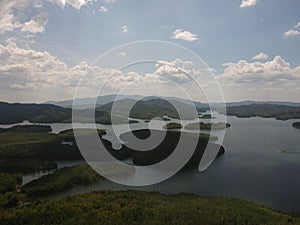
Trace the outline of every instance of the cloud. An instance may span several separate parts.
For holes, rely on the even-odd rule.
[[[254,62],[250,63],[245,60],[241,60],[236,63],[230,62],[222,64],[226,67],[223,74],[219,77],[225,78],[229,78],[236,81],[245,81],[245,82],[249,81],[268,80],[274,79],[279,77],[288,79],[293,78],[294,71],[286,61],[279,56],[276,56],[272,61],[268,61],[264,63],[258,62]]]
[[[29,4],[30,3],[24,0],[3,0],[1,1],[0,2],[0,16],[1,14],[0,21],[0,34],[4,34],[4,33],[13,31],[22,27],[22,23],[19,20],[19,16],[18,16],[23,10],[23,9],[28,7]]]
[[[104,12],[104,13],[110,10],[106,7],[105,6],[101,6],[99,9],[100,12]]]
[[[286,39],[300,36],[300,32],[299,30],[300,26],[300,22],[298,22],[294,27],[294,29],[290,29],[290,30],[284,32],[283,34],[283,38],[285,38]]]
[[[17,101],[21,98],[29,98],[24,101],[45,101],[51,99],[64,99],[73,97],[78,85],[78,90],[82,90],[86,95],[86,97],[91,96],[104,84],[106,93],[117,93],[125,87],[130,87],[129,89],[136,93],[142,94],[154,89],[156,94],[163,94],[163,92],[170,95],[174,95],[178,94],[174,86],[170,86],[170,82],[174,82],[182,86],[186,85],[192,91],[190,84],[191,79],[190,75],[194,76],[200,73],[194,66],[192,62],[179,59],[170,62],[164,61],[158,61],[153,72],[144,74],[140,74],[134,71],[130,71],[125,73],[117,69],[100,67],[96,65],[90,65],[85,62],[81,62],[73,66],[68,65],[46,51],[38,51],[19,47],[16,43],[10,41],[5,45],[0,45],[0,90],[7,94],[1,100],[6,100]],[[123,51],[120,55],[124,56]],[[82,76],[85,79],[81,80]]]
[[[290,30],[289,30],[283,33],[283,37],[286,39],[289,38],[296,37],[300,36],[300,31],[292,29]]]
[[[274,59],[263,63],[261,62],[248,62],[244,60],[241,60],[236,63],[232,62],[228,62],[223,64],[225,68],[224,72],[217,77],[224,91],[225,96],[227,100],[238,101],[242,99],[263,100],[274,100],[299,101],[300,71],[300,66],[292,68],[290,64],[284,60],[281,56],[276,56]]]
[[[251,7],[255,6],[257,4],[258,0],[242,0],[240,6],[240,8],[244,8]]]
[[[118,54],[119,56],[126,57],[127,54],[124,52],[119,52]]]
[[[41,13],[33,17],[33,19],[27,22],[26,21],[23,27],[22,26],[21,32],[27,32],[35,34],[38,33],[43,33],[45,31],[45,27],[48,22],[48,14],[46,13]]]
[[[267,60],[268,59],[268,55],[262,52],[260,52],[260,53],[253,57],[251,58],[254,60]]]
[[[183,31],[182,29],[178,29],[173,32],[172,39],[181,40],[190,41],[190,42],[194,41],[199,40],[199,39],[196,34],[194,34],[188,31]]]
[[[32,33],[32,34],[44,32],[46,23],[48,22],[48,17],[46,13],[42,13],[28,20],[24,20],[24,19],[28,13],[33,11],[33,9],[41,9],[43,5],[46,1],[38,0],[0,0],[0,34],[5,34],[3,33],[18,31]],[[48,2],[59,5],[63,7],[67,5],[71,6],[79,10],[82,7],[93,1],[98,1],[96,0],[48,0]]]
[[[110,4],[117,2],[117,0],[103,0],[107,3],[111,3]]]
[[[127,33],[129,28],[127,27],[129,26],[125,26],[125,25],[121,27],[121,31],[124,33]]]
[[[61,6],[62,7],[66,6],[67,5],[71,6],[77,9],[78,10],[79,10],[84,6],[88,4],[90,2],[96,1],[95,2],[98,0],[47,0],[49,1],[56,4]]]

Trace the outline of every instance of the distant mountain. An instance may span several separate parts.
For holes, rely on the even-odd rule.
[[[119,100],[123,100],[128,99],[146,101],[156,99],[164,99],[169,101],[173,101],[180,102],[190,105],[192,104],[192,100],[182,99],[184,98],[172,97],[151,96],[133,95],[118,95],[114,94],[114,95],[99,96],[96,100],[96,98],[80,98],[76,99],[76,109],[90,109],[95,107],[95,103],[97,99],[97,101],[96,108],[101,107],[99,106],[105,105],[114,101],[117,99]],[[48,101],[43,104],[50,104],[60,106],[66,108],[72,108],[73,104],[73,100],[67,100],[63,101]],[[194,101],[195,106],[199,109],[202,109],[202,111],[208,110],[209,108],[208,104],[200,103],[202,102],[198,102]]]
[[[300,118],[300,107],[290,106],[286,105],[270,104],[271,103],[265,104],[261,103],[259,104],[240,105],[232,106],[227,106],[227,115],[231,115],[244,118],[257,116],[265,118],[275,118],[281,120],[296,119]]]
[[[129,121],[124,112],[130,110],[130,117],[148,120],[157,117],[162,117],[167,116],[173,118],[179,118],[176,108],[183,112],[182,119],[194,119],[196,115],[193,115],[194,105],[189,101],[184,99],[172,97],[161,98],[157,96],[149,96],[147,97],[135,95],[131,96],[118,96],[119,101],[115,101],[117,95],[111,95],[107,96],[102,96],[97,99],[97,105],[95,115],[96,123],[111,124],[111,111],[113,103],[118,108],[117,115],[113,115],[115,119],[118,116],[118,123],[130,123],[136,121]],[[72,122],[72,109],[52,104],[24,104],[16,103],[12,104],[3,102],[0,102],[0,124],[6,124],[19,123],[25,120],[37,123],[53,123],[57,122],[64,123],[68,123]],[[300,118],[300,103],[282,102],[261,102],[246,101],[235,103],[227,103],[227,115],[234,115],[240,117],[248,117],[257,116],[269,118],[273,117],[282,120]],[[86,123],[93,122],[94,110],[90,108],[85,108],[94,100],[91,98],[89,99],[79,99],[79,104],[83,109],[76,109],[77,113],[76,121]],[[209,105],[198,102],[194,102],[198,112],[209,110]],[[211,108],[222,113],[226,113],[220,109],[220,103],[214,103]],[[56,104],[67,104],[71,102],[65,101]],[[135,100],[143,98],[138,102]]]
[[[96,107],[107,104],[116,100],[118,96],[118,100],[131,99],[135,100],[142,99],[142,101],[157,99],[164,99],[170,101],[174,100],[180,102],[191,105],[192,100],[182,99],[184,98],[172,97],[153,96],[131,95],[120,95],[112,94],[114,95],[98,96],[97,101]],[[226,105],[228,107],[235,106],[239,106],[255,104],[262,104],[260,105],[269,104],[276,105],[289,106],[300,107],[300,103],[293,102],[275,101],[254,101],[246,100],[248,101],[232,102],[227,102]],[[97,98],[80,98],[76,100],[77,109],[81,109],[94,108],[94,104]],[[59,106],[67,108],[72,108],[73,100],[67,100],[63,101],[48,101],[43,104],[50,104]],[[194,101],[195,106],[199,109],[205,110],[209,110],[209,104],[196,101]],[[219,108],[225,104],[223,103],[211,103],[211,105],[214,109]]]
[[[97,98],[77,98],[76,101],[76,109],[81,109],[94,108],[95,104],[96,100],[97,101],[96,105],[97,107],[114,101],[118,98],[118,100],[127,99],[125,98],[137,99],[141,98],[144,96],[136,95],[114,95],[116,94],[112,95],[100,96]],[[63,101],[48,101],[43,104],[51,104],[67,108],[72,108],[73,104],[73,100],[67,100]]]
[[[263,105],[267,104],[272,105],[290,106],[296,107],[300,107],[300,103],[293,102],[275,101],[253,101],[247,100],[249,101],[232,102],[227,102],[226,105],[228,107],[235,106],[252,105],[252,104]],[[221,103],[214,103],[212,104],[215,108],[216,107]]]
[[[173,118],[180,118],[176,109],[179,109],[180,112],[182,112],[182,119],[194,119],[197,115],[193,114],[194,108],[191,104],[187,104],[181,101],[173,100],[167,100],[156,97],[150,97],[145,99],[141,101],[136,102],[136,100],[132,99],[125,99],[113,102],[97,107],[97,111],[102,111],[111,112],[113,106],[119,116],[127,116],[124,112],[130,112],[130,117],[134,118],[143,119],[149,120],[155,117],[161,117],[167,116]]]
[[[6,124],[19,123],[25,121],[23,120],[28,120],[32,122],[41,122],[39,121],[51,123],[58,122],[62,122],[65,120],[70,119],[71,115],[71,110],[54,105],[46,104],[24,104],[16,103],[12,104],[3,102],[0,102],[0,124]]]
[[[72,109],[71,109],[49,104],[32,104],[10,103],[0,102],[0,124],[9,124],[20,123],[26,120],[33,123],[72,123]],[[87,122],[92,120],[90,116],[92,111],[88,109],[86,110],[77,110],[77,115],[79,116],[78,121],[85,121]],[[95,116],[100,117],[102,116],[107,112],[96,111]]]

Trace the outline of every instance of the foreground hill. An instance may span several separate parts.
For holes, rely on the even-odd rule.
[[[1,225],[7,225],[9,224],[52,225],[86,224],[90,225],[99,224],[104,225],[109,224],[128,225],[126,224],[137,225],[159,225],[178,224],[183,225],[187,224],[192,225],[221,225],[270,224],[274,225],[278,224],[300,224],[300,218],[295,215],[281,213],[247,201],[227,198],[207,197],[200,197],[189,194],[166,195],[155,193],[136,191],[103,191],[99,192],[74,196],[57,201],[41,201],[24,206],[7,210],[0,211]]]

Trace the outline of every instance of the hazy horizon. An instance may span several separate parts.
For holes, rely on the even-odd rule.
[[[33,103],[34,104],[42,104],[46,103],[48,104],[52,102],[59,102],[72,101],[73,99],[52,100],[40,101],[36,102],[24,101],[5,101],[0,99],[0,102],[4,102],[13,104],[14,103],[29,104]],[[274,102],[291,103],[300,104],[300,101],[293,101],[275,100],[254,100],[244,99],[246,100],[232,101],[227,101],[224,103],[232,103],[251,102],[270,102],[270,103]],[[147,97],[154,97],[161,98],[159,97],[166,98],[174,98],[174,96],[166,96],[154,95],[150,96],[142,95],[140,96]],[[116,95],[118,94],[113,94],[104,95],[98,97],[103,97]],[[78,98],[81,99],[93,99],[96,97],[87,97],[85,98]],[[199,101],[192,99],[192,101],[203,103],[205,103],[206,102]],[[214,104],[221,103],[223,102],[210,102]],[[184,98],[177,97],[180,99],[183,99],[184,101]],[[128,98],[132,97],[130,96],[132,95],[128,95]]]

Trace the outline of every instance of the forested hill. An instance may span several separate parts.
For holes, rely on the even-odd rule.
[[[184,225],[240,225],[253,224],[292,225],[300,224],[300,218],[296,215],[281,213],[246,201],[228,198],[206,197],[200,197],[189,194],[166,195],[155,193],[136,191],[103,191],[69,197],[57,201],[39,201],[35,203],[7,210],[0,211],[1,224],[6,225],[14,224],[47,225],[58,225],[85,224],[92,225],[96,224],[109,225],[169,225],[177,224]]]
[[[68,109],[53,105],[47,104],[32,104],[10,103],[0,102],[0,124],[6,124],[19,123],[25,120],[32,122],[49,122],[47,123],[56,122],[62,122],[71,118],[72,113],[71,109]]]
[[[279,120],[283,120],[294,119],[300,118],[300,107],[288,106],[284,105],[270,104],[251,104],[249,105],[233,106],[227,107],[227,115],[229,115],[246,118],[247,117],[252,117],[257,116],[265,118],[275,118]]]
[[[193,105],[182,102],[175,100],[170,100],[168,101],[160,98],[151,99],[138,101],[132,99],[125,99],[109,103],[101,106],[96,109],[102,111],[111,112],[112,108],[117,109],[117,114],[121,114],[125,112],[130,112],[129,116],[133,118],[144,119],[151,119],[155,117],[160,117],[167,116],[173,118],[179,118],[179,112],[181,112],[181,119],[195,119],[196,115],[195,116],[195,112],[199,111],[205,111],[206,109],[195,108]]]

